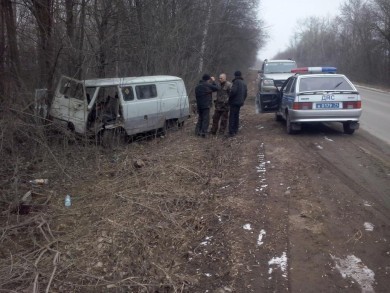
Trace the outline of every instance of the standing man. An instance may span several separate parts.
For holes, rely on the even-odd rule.
[[[234,74],[233,84],[229,96],[230,113],[229,118],[229,132],[228,136],[231,137],[235,136],[237,134],[239,126],[239,118],[240,108],[242,107],[247,96],[247,86],[243,80],[242,75],[240,71],[236,71]]]
[[[219,126],[219,121],[220,123],[219,134],[224,134],[227,126],[229,109],[229,96],[232,86],[231,82],[226,80],[226,74],[222,73],[219,77],[220,88],[217,92],[217,97],[215,101],[215,109],[213,117],[213,122],[212,127],[210,133],[214,135],[216,134]]]
[[[215,82],[215,78],[210,76],[209,74],[204,74],[198,85],[196,86],[195,91],[197,105],[198,115],[198,120],[195,131],[196,134],[205,138],[208,131],[210,116],[210,108],[212,104],[212,92],[219,90],[219,86]]]

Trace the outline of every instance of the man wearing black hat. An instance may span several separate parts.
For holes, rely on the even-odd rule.
[[[210,116],[210,108],[212,104],[212,92],[218,91],[220,87],[215,83],[215,78],[208,74],[204,74],[202,78],[199,82],[195,89],[195,93],[197,105],[198,116],[198,120],[195,131],[196,134],[205,138],[208,131]]]
[[[242,107],[247,96],[247,86],[243,80],[242,75],[240,71],[236,71],[234,74],[235,78],[232,80],[233,84],[229,96],[229,104],[230,108],[229,121],[229,132],[228,136],[231,137],[235,136],[237,134],[239,126],[239,118],[240,108]]]

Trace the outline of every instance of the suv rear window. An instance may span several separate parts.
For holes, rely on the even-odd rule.
[[[291,70],[297,67],[295,63],[296,62],[271,62],[269,63],[265,63],[264,66],[264,73],[291,73]]]

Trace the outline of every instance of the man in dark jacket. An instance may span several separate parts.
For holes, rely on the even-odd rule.
[[[195,89],[195,93],[197,105],[198,116],[198,120],[195,131],[196,135],[199,135],[205,138],[208,131],[210,116],[210,108],[212,104],[212,92],[218,91],[219,87],[215,82],[215,78],[205,73],[202,78],[199,82]]]
[[[232,137],[236,135],[238,131],[239,125],[239,117],[240,109],[243,105],[247,96],[247,86],[243,80],[242,75],[240,71],[236,71],[234,74],[235,77],[232,82],[233,82],[229,97],[230,114],[229,115],[229,132],[228,136]]]

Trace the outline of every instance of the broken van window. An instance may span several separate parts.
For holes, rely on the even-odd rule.
[[[134,95],[133,88],[130,86],[126,86],[128,87],[124,87],[120,90],[122,90],[122,93],[124,101],[130,101],[134,100]]]
[[[81,100],[84,100],[84,93],[83,86],[82,84],[72,80],[64,79],[61,82],[60,93],[64,95],[67,98],[73,98]]]
[[[88,104],[90,103],[93,97],[96,90],[96,87],[87,87],[86,90],[87,100]]]
[[[61,84],[60,93],[64,95],[66,99],[67,98],[72,98],[80,100],[84,100],[84,89],[82,84],[77,82],[73,80],[66,79],[62,79]]]
[[[136,86],[136,90],[137,98],[140,99],[147,99],[157,97],[157,92],[156,85],[152,84],[148,85],[142,85]]]
[[[115,97],[117,94],[117,87],[115,86],[103,86],[105,87],[100,87],[98,94],[98,101],[100,102],[104,101],[105,103],[108,102],[109,99]]]

